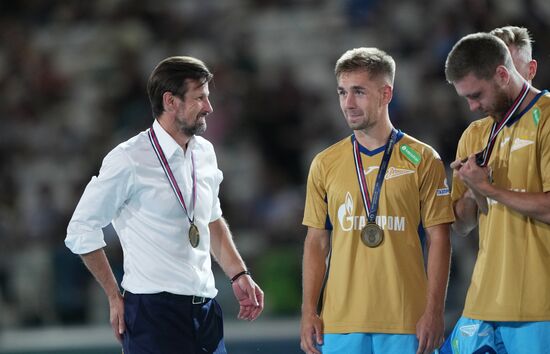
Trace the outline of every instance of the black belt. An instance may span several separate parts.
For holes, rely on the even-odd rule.
[[[211,298],[201,296],[189,295],[182,295],[165,292],[149,294],[134,294],[128,291],[124,291],[124,295],[128,294],[132,295],[151,296],[159,296],[176,300],[188,303],[195,305],[201,305],[210,302]]]

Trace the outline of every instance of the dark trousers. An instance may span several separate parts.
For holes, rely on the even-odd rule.
[[[126,331],[123,337],[123,354],[201,354],[205,353],[220,354],[227,354],[223,338],[223,319],[221,307],[214,299],[202,299],[190,296],[178,295],[168,293],[148,294],[133,294],[125,291],[124,298]]]

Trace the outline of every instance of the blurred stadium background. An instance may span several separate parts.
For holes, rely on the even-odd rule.
[[[339,0],[186,0],[100,0],[0,1],[0,238],[0,353],[67,353],[84,354],[120,352],[108,326],[108,307],[103,293],[81,263],[63,244],[66,225],[87,181],[98,172],[103,156],[120,142],[147,128],[152,121],[144,84],[156,62],[170,55],[191,55],[203,59],[216,75],[211,90],[214,109],[206,136],[216,147],[219,164],[225,175],[221,193],[222,207],[235,235],[235,241],[266,294],[266,312],[253,324],[236,322],[236,307],[227,280],[216,267],[220,302],[225,312],[228,348],[231,353],[299,353],[300,271],[302,244],[306,229],[301,225],[307,170],[314,154],[349,133],[338,107],[333,70],[335,60],[348,48],[373,45],[388,51],[397,61],[395,93],[390,114],[395,126],[433,145],[447,164],[453,160],[457,140],[468,123],[475,118],[443,78],[443,63],[450,48],[462,35],[510,24],[527,26],[535,39],[534,56],[539,62],[539,72],[533,83],[543,89],[550,80],[550,2],[543,0]],[[448,330],[460,314],[477,248],[477,238],[453,239],[454,254],[447,306]],[[122,271],[121,251],[113,229],[105,229],[111,263],[119,279]]]

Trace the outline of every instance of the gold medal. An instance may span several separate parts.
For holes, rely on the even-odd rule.
[[[199,245],[200,239],[200,235],[199,231],[197,227],[194,223],[191,223],[189,230],[189,240],[192,247],[195,248]]]
[[[368,222],[366,226],[361,230],[361,239],[364,244],[369,247],[373,248],[378,246],[382,243],[384,236],[383,231],[376,223],[372,222]]]

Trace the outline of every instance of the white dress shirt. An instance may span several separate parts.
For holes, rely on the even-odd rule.
[[[197,248],[192,248],[188,239],[189,221],[172,188],[154,151],[146,131],[117,146],[104,159],[98,176],[91,179],[80,200],[68,226],[65,244],[74,254],[85,254],[106,246],[102,229],[112,222],[121,242],[124,256],[124,272],[122,287],[133,293],[155,293],[164,291],[176,294],[215,297],[217,292],[211,267],[209,223],[220,218],[222,214],[218,194],[223,175],[219,169],[212,144],[203,138],[196,136],[191,138],[185,152],[155,119],[153,128],[183,195],[185,203],[200,232],[200,242]],[[197,185],[195,210],[192,209],[192,168],[191,151],[195,161]]]

